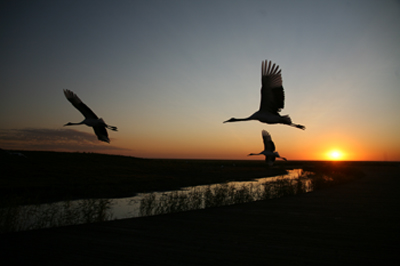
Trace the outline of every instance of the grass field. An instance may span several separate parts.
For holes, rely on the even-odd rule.
[[[0,199],[3,206],[7,201],[16,199],[20,204],[31,203],[39,203],[84,198],[111,198],[132,196],[139,192],[162,191],[177,189],[188,186],[219,183],[229,181],[250,180],[256,178],[285,174],[287,169],[300,168],[325,173],[340,173],[340,176],[360,176],[364,165],[379,165],[383,163],[365,162],[335,162],[313,161],[293,161],[283,162],[279,161],[272,167],[268,167],[264,161],[197,160],[145,159],[132,157],[89,153],[76,153],[29,151],[21,151],[27,158],[13,157],[2,155],[1,166],[4,174],[0,177]]]

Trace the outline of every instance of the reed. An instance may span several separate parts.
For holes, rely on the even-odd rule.
[[[73,202],[69,201],[58,203],[54,203],[42,205],[18,205],[16,200],[14,203],[0,209],[0,233],[13,232],[38,229],[43,228],[56,227],[75,224],[90,223],[111,220],[113,215],[110,212],[110,205],[111,201],[107,199],[90,199]]]
[[[278,178],[274,181],[236,185],[230,183],[226,183],[214,185],[209,185],[201,188],[195,187],[188,190],[176,191],[165,193],[158,197],[153,193],[144,196],[140,203],[140,208],[139,215],[144,216],[157,215],[191,210],[203,208],[219,207],[227,205],[238,204],[261,200],[276,198],[308,192],[311,189],[307,185],[308,176],[312,173],[304,172],[296,179],[292,179]]]
[[[149,193],[151,194],[146,194],[143,199],[142,199],[140,204],[139,211],[140,216],[149,216],[153,215],[153,211],[155,208],[157,203],[156,198],[156,194],[154,193]]]

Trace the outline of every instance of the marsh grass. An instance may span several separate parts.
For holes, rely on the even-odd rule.
[[[155,193],[151,193],[144,196],[140,203],[139,212],[139,216],[147,216],[178,212],[206,208],[245,203],[259,200],[263,200],[283,197],[308,192],[312,190],[309,176],[314,174],[309,172],[302,171],[296,179],[287,179],[283,177],[279,177],[275,178],[271,181],[256,183],[241,184],[237,182],[233,183],[226,183],[197,187],[193,187],[185,190],[168,192],[159,196]]]
[[[74,201],[69,201],[40,205],[18,205],[15,200],[6,207],[0,208],[0,233],[20,231],[62,226],[75,224],[90,223],[110,220],[113,215],[109,212],[110,208],[110,199],[86,199],[88,200]]]
[[[144,196],[140,203],[139,212],[140,216],[148,216],[169,213],[179,212],[188,210],[197,209],[201,208],[203,203],[202,197],[202,193],[199,188],[194,187],[186,191],[174,191],[167,193],[163,193],[161,196],[157,197],[156,193],[150,193]]]

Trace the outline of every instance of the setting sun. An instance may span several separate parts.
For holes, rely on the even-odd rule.
[[[333,150],[328,153],[328,158],[331,160],[339,160],[343,159],[343,153],[340,151],[337,150]]]

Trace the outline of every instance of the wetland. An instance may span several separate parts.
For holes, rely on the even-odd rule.
[[[200,160],[145,159],[132,157],[87,153],[37,152],[22,151],[23,156],[3,157],[2,166],[6,174],[0,178],[2,231],[17,231],[84,223],[88,223],[133,217],[155,215],[196,209],[222,206],[276,198],[303,193],[349,181],[364,175],[354,162],[279,162],[273,167],[268,167],[264,161]]]

